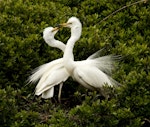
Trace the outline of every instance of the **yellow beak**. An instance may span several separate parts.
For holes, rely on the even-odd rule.
[[[54,28],[53,28],[52,32],[59,30],[60,27],[56,27]]]
[[[59,27],[66,27],[71,23],[61,23],[63,24],[59,24]]]

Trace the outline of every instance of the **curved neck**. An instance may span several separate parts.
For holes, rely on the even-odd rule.
[[[56,47],[63,51],[64,53],[65,51],[66,45],[60,41],[58,40],[57,40],[54,42],[56,46],[54,47]]]
[[[81,35],[82,28],[82,24],[81,26],[80,21],[78,24],[73,26],[74,27],[70,27],[71,29],[71,36],[67,42],[67,43],[63,57],[64,65],[64,66],[68,72],[69,74],[73,74],[72,73],[74,69],[74,60],[73,49],[76,41],[78,41]]]
[[[72,75],[73,68],[74,70],[74,66],[73,61],[74,63],[73,49],[75,42],[80,38],[77,38],[73,36],[71,36],[71,37],[67,42],[67,43],[63,57],[64,62],[64,66],[70,75],[71,73]]]
[[[72,60],[73,61],[74,60],[73,51],[74,46],[76,41],[78,41],[81,35],[82,27],[83,26],[77,27],[79,26],[72,28],[71,29],[71,36],[67,42],[64,54],[63,59],[64,57],[64,62],[67,63],[67,61],[71,61]]]
[[[64,61],[68,62],[68,60],[74,60],[73,51],[74,46],[75,42],[79,39],[76,39],[76,37],[72,36],[71,37],[67,42],[66,48],[64,54],[63,59],[64,57]]]
[[[52,39],[54,40],[47,40],[49,39],[45,40],[47,44],[51,47],[55,47],[63,51],[64,53],[66,46],[66,45],[60,41],[58,40]],[[50,42],[51,42],[51,43],[50,44]]]

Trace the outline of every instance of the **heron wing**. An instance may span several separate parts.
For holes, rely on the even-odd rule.
[[[46,91],[42,93],[42,98],[48,99],[46,98],[52,98],[54,95],[54,87],[51,88]]]
[[[63,62],[63,60],[61,57],[60,59],[54,60],[48,63],[42,65],[36,68],[32,71],[32,75],[30,76],[28,80],[29,80],[29,83],[33,83],[38,81],[46,72],[47,74],[47,71],[52,69],[54,66]]]
[[[87,67],[83,66],[85,67],[77,67],[74,72],[74,76],[75,80],[85,87],[89,89],[100,88],[105,84],[107,83],[108,85],[112,86],[111,82],[105,73],[104,73],[97,68],[95,67],[85,66]]]
[[[62,65],[61,67],[56,69],[57,70],[54,70],[48,74],[48,77],[41,82],[41,83],[37,85],[35,92],[36,95],[39,95],[51,88],[55,86],[56,85],[60,84],[62,82],[66,81],[69,76],[68,72],[66,70]]]

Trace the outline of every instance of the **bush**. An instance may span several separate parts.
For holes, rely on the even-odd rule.
[[[17,108],[16,103],[16,102],[15,98],[17,93],[17,91],[16,91],[12,88],[9,86],[7,87],[5,88],[7,89],[0,89],[0,113],[1,111],[0,115],[1,119],[0,120],[0,124],[4,126],[2,127],[6,127],[12,123],[14,119],[14,116],[17,111],[18,106]]]
[[[124,126],[130,126],[134,127],[147,126],[150,124],[150,98],[149,100],[150,90],[149,84],[150,80],[150,51],[150,32],[149,28],[150,12],[149,0],[147,3],[140,3],[127,8],[108,18],[107,21],[99,22],[104,18],[119,8],[124,5],[128,5],[134,2],[133,0],[129,1],[103,0],[96,0],[92,1],[88,0],[78,0],[74,1],[64,0],[49,1],[45,0],[10,0],[4,1],[0,0],[0,5],[0,57],[0,107],[1,115],[0,125],[4,126],[23,126],[34,126],[38,127],[57,126],[55,127],[63,126],[67,127],[72,126],[101,126],[105,127],[110,126]],[[67,21],[70,16],[77,16],[81,21],[83,25],[83,30],[81,38],[76,44],[74,48],[74,55],[76,60],[86,59],[89,55],[102,48],[106,47],[106,54],[115,54],[123,56],[123,60],[119,62],[119,67],[114,73],[113,77],[122,84],[122,87],[116,88],[118,89],[105,88],[110,96],[109,100],[106,100],[100,96],[98,92],[94,91],[93,92],[86,90],[75,82],[70,79],[66,82],[62,92],[62,104],[58,104],[56,100],[57,96],[50,100],[44,100],[39,97],[34,96],[34,92],[35,84],[26,85],[26,81],[31,72],[35,67],[58,58],[62,57],[63,53],[56,49],[54,49],[45,44],[42,38],[43,28]],[[56,38],[66,43],[70,35],[69,29],[62,29],[56,36]]]

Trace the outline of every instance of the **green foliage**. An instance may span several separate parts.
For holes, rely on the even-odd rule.
[[[33,127],[38,123],[39,119],[38,120],[39,114],[37,112],[27,111],[23,111],[25,110],[21,111],[14,116],[14,118],[15,122],[10,126],[13,127],[23,127],[28,126]]]
[[[99,22],[104,18],[116,10],[125,5],[128,5],[136,1],[110,0],[54,0],[50,1],[46,0],[6,0],[8,1],[1,0],[0,3],[0,81],[0,125],[4,127],[24,127],[29,126],[42,127],[46,127],[50,126],[55,127],[85,126],[90,127],[143,127],[150,125],[150,71],[150,29],[150,12],[149,0],[147,3],[140,3],[127,8],[108,18],[107,21]],[[110,97],[108,100],[107,100],[100,96],[98,92],[87,91],[82,87],[81,87],[70,79],[66,82],[62,92],[62,104],[58,104],[56,100],[57,96],[50,100],[44,100],[39,97],[35,97],[33,91],[34,93],[35,84],[26,85],[26,81],[32,70],[40,65],[58,58],[62,57],[63,54],[57,49],[52,48],[45,44],[42,36],[43,28],[50,26],[54,26],[59,23],[66,22],[70,16],[77,16],[81,21],[83,25],[83,30],[81,38],[76,44],[74,48],[75,59],[78,60],[86,59],[90,55],[100,49],[105,47],[106,49],[105,54],[113,54],[122,55],[123,57],[119,64],[119,68],[114,73],[113,77],[123,85],[117,89],[105,88]],[[70,29],[62,29],[56,36],[56,38],[66,43],[70,35]]]
[[[72,126],[81,126],[96,127],[100,127],[111,126],[109,127],[123,126],[121,127],[128,126],[139,127],[143,125],[144,123],[142,118],[140,115],[138,116],[133,113],[131,109],[123,106],[121,106],[120,101],[119,101],[115,98],[114,98],[109,101],[97,99],[97,97],[95,94],[91,94],[91,96],[86,97],[85,101],[81,104],[83,105],[79,105],[69,111],[69,113],[64,113],[60,112],[56,114],[52,117],[50,122],[54,124],[55,127],[60,126],[66,126],[66,124],[66,123],[70,123],[67,125]],[[60,115],[58,120],[58,115]]]
[[[0,115],[1,119],[0,120],[0,124],[4,126],[2,127],[6,127],[12,123],[14,118],[13,118],[15,114],[17,111],[16,102],[15,97],[17,93],[17,91],[10,87],[6,87],[6,89],[0,89],[0,113],[1,111]]]

